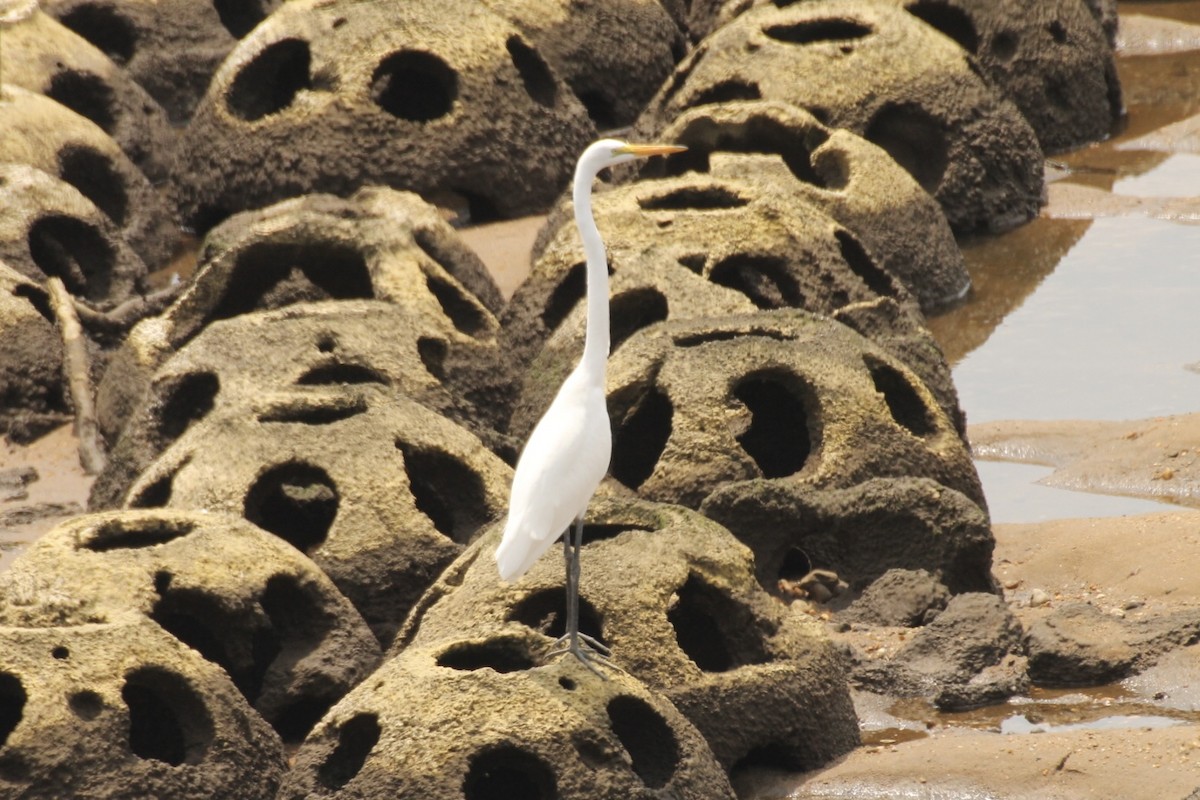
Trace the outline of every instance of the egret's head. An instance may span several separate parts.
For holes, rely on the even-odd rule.
[[[681,152],[687,149],[682,145],[660,144],[633,144],[615,139],[602,139],[589,146],[580,159],[580,169],[586,168],[593,176],[604,168],[638,159]]]

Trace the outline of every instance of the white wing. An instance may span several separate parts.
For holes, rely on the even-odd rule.
[[[611,452],[611,430],[602,388],[592,385],[576,369],[565,381],[548,410],[535,427],[519,460],[513,480],[508,517],[502,540],[495,554],[501,577],[506,580],[518,579],[541,557],[577,517],[582,514],[608,468]]]

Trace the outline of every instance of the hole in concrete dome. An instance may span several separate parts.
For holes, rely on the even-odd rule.
[[[193,588],[175,588],[169,582],[164,591],[160,591],[149,616],[173,636],[198,652],[207,660],[221,667],[246,699],[253,705],[261,693],[264,678],[268,668],[281,649],[278,640],[269,627],[254,623],[250,617],[232,611],[222,599],[202,590]]]
[[[683,187],[667,193],[638,199],[639,206],[645,210],[714,210],[736,208],[745,206],[750,202],[728,188],[715,185],[698,187]]]
[[[882,395],[894,420],[915,436],[923,437],[936,433],[937,428],[929,409],[906,377],[892,366],[868,356],[864,360],[875,386],[876,391]]]
[[[783,580],[798,581],[810,573],[813,568],[811,559],[802,548],[792,546],[783,554],[778,571],[778,578]]]
[[[714,266],[708,278],[715,283],[734,289],[749,298],[760,309],[792,308],[804,307],[804,298],[795,279],[788,273],[787,264],[784,259],[776,256],[752,254],[735,254],[724,259]]]
[[[565,589],[561,586],[539,590],[525,597],[513,607],[507,620],[520,623],[544,635],[557,639],[565,634],[566,606]],[[601,618],[593,605],[582,595],[579,599],[579,631],[592,637],[603,645],[607,645],[602,629]]]
[[[670,100],[682,89],[706,53],[706,48],[702,43],[694,49],[681,61],[677,65],[662,96],[660,105],[665,108]]]
[[[766,328],[751,327],[747,329],[735,330],[709,330],[693,333],[680,335],[673,337],[673,342],[677,347],[686,348],[700,346],[711,343],[733,340],[747,336],[754,336],[773,339],[779,341],[790,341],[795,339],[794,335],[787,332]]]
[[[105,522],[94,528],[82,543],[83,547],[94,552],[108,552],[113,550],[142,548],[164,544],[186,536],[195,530],[195,523],[189,520],[180,520],[151,517],[125,517]]]
[[[252,122],[287,109],[300,91],[311,88],[310,66],[311,58],[309,44],[301,39],[286,38],[266,46],[247,64],[243,65],[234,78],[226,97],[226,103],[230,112],[241,119]]]
[[[89,223],[70,216],[53,214],[41,217],[28,229],[28,244],[31,257],[40,270],[50,277],[59,277],[72,294],[94,301],[105,300],[111,289],[111,279],[115,264],[115,252],[98,229]]]
[[[70,709],[76,716],[85,721],[92,721],[101,714],[104,708],[103,699],[96,692],[89,690],[83,690],[72,693],[68,698],[68,705]],[[0,747],[3,743],[3,737],[0,735]]]
[[[317,777],[321,785],[328,790],[336,791],[346,786],[362,769],[372,750],[379,741],[381,730],[377,716],[372,714],[357,714],[337,729],[338,743],[318,769]]]
[[[506,673],[527,670],[536,666],[536,661],[528,651],[523,641],[516,639],[494,639],[481,642],[467,642],[454,644],[439,655],[436,662],[438,666],[457,670],[470,671],[489,668],[499,673]]]
[[[527,93],[540,105],[551,108],[556,101],[557,89],[553,75],[547,65],[538,52],[523,41],[519,36],[514,35],[507,38],[506,46],[512,61],[521,78]]]
[[[643,784],[652,789],[662,788],[670,781],[679,765],[681,755],[675,733],[659,713],[643,699],[626,695],[619,695],[608,702],[606,709],[612,730],[630,757],[633,769]]]
[[[685,108],[693,108],[706,105],[737,101],[756,100],[763,98],[761,91],[755,82],[736,79],[729,79],[717,83],[698,92],[686,101]]]
[[[845,230],[837,230],[835,234],[842,257],[853,273],[858,276],[875,295],[894,298],[899,293],[892,276],[877,265],[859,241]]]
[[[483,483],[479,475],[459,458],[434,447],[422,446],[398,440],[395,445],[402,452],[410,489],[417,509],[427,517],[438,531],[457,543],[464,544],[491,516]]]
[[[871,34],[873,30],[868,24],[846,19],[818,19],[803,21],[791,24],[781,24],[768,26],[763,30],[767,36],[786,43],[803,45],[826,41],[845,41],[863,38]]]
[[[138,758],[165,762],[173,766],[201,763],[214,736],[213,722],[202,698],[184,677],[160,667],[142,667],[127,674],[121,694],[128,708],[130,748]]]
[[[241,39],[262,21],[267,15],[267,10],[262,3],[254,0],[213,0],[213,6],[217,13],[222,25],[234,38]]]
[[[651,387],[633,401],[627,403],[618,392],[610,401],[610,408],[616,422],[613,437],[613,448],[610,470],[612,476],[629,488],[636,490],[652,475],[671,435],[674,409],[669,398],[656,387]]]
[[[84,3],[71,8],[58,21],[89,41],[116,63],[123,66],[134,56],[137,40],[137,34],[133,23],[108,3]]]
[[[790,772],[807,770],[816,768],[818,764],[806,763],[793,748],[781,743],[769,743],[754,748],[736,762],[730,770],[731,781],[749,771],[765,769]]]
[[[678,175],[689,170],[709,172],[709,156],[713,151],[747,153],[778,154],[797,180],[827,189],[827,180],[815,170],[812,161],[812,152],[828,140],[828,133],[820,128],[811,127],[798,131],[766,116],[753,116],[737,126],[722,126],[715,128],[707,124],[699,124],[685,131],[680,137],[680,142],[690,148],[685,152],[668,156],[665,165],[666,175]]]
[[[184,459],[181,463],[168,471],[135,493],[131,494],[127,504],[131,508],[158,508],[165,507],[170,501],[173,490],[173,481],[180,470],[187,464],[189,459]]]
[[[751,457],[766,478],[786,477],[802,470],[812,450],[808,424],[808,416],[803,397],[808,390],[798,377],[786,372],[769,371],[753,373],[741,379],[731,392],[750,412],[751,422],[735,439]]]
[[[38,286],[22,283],[14,286],[11,292],[12,296],[26,300],[43,319],[53,324],[56,322],[55,317],[46,292]]]
[[[262,474],[246,493],[243,515],[246,519],[264,529],[279,536],[302,552],[310,552],[324,542],[337,515],[340,499],[333,481],[323,469],[303,462],[288,462],[273,467]]]
[[[708,257],[704,252],[682,256],[677,259],[678,263],[697,275],[703,274],[704,268],[707,263]]]
[[[440,382],[444,382],[446,378],[445,367],[445,361],[448,351],[448,344],[443,340],[431,337],[419,337],[417,343],[418,354],[426,370],[436,379]]]
[[[666,297],[656,289],[648,287],[642,287],[621,293],[612,298],[610,305],[611,333],[610,353],[617,351],[625,341],[638,331],[653,324],[668,319],[668,302]]]
[[[1054,42],[1058,44],[1062,44],[1066,43],[1068,37],[1066,27],[1058,20],[1052,20],[1047,26],[1047,30],[1050,34]]]
[[[98,76],[90,73],[71,70],[62,70],[53,76],[45,94],[59,103],[90,120],[107,133],[111,134],[115,125],[114,101],[112,88]]]
[[[1015,55],[1018,47],[1019,37],[1016,32],[1009,30],[1005,30],[993,35],[991,42],[991,50],[994,57],[1001,62],[1006,62],[1011,60]]]
[[[457,73],[444,61],[432,53],[414,50],[404,50],[390,55],[380,62],[371,77],[370,98],[385,112],[400,119],[422,123],[437,119],[449,113],[457,97],[458,87]]]
[[[333,362],[314,367],[302,375],[296,382],[300,385],[326,385],[389,384],[387,378],[377,370],[364,365],[340,362]]]
[[[68,660],[70,657],[70,650],[66,646],[58,645],[51,649],[51,656],[57,660]]]
[[[6,672],[0,672],[0,749],[4,746],[9,736],[21,721],[27,700],[27,693],[18,677]]]
[[[483,308],[460,288],[445,278],[426,272],[425,277],[426,285],[456,329],[470,336],[477,336],[482,333],[486,333],[488,328],[486,314]]]
[[[952,39],[968,52],[974,54],[978,52],[979,40],[978,33],[969,15],[961,9],[941,0],[919,0],[905,5],[905,10]]]
[[[615,538],[627,532],[653,532],[656,528],[644,525],[628,523],[584,523],[582,541],[585,546],[597,542]]]
[[[574,691],[577,687],[576,682],[567,676],[561,676],[558,680],[560,687],[568,691]]]
[[[598,130],[611,130],[617,128],[620,124],[610,98],[597,90],[579,92],[578,97],[583,104],[589,116]]]
[[[704,672],[724,672],[744,665],[764,662],[767,657],[755,618],[749,609],[695,574],[690,574],[686,582],[677,592],[677,602],[668,613],[668,618],[675,631],[677,642],[686,655]]]
[[[363,396],[335,395],[326,397],[306,398],[292,402],[277,404],[258,413],[257,420],[263,423],[295,423],[309,425],[324,425],[336,423],[367,412],[367,402]]]
[[[302,663],[328,635],[334,623],[314,585],[308,582],[303,583],[293,575],[280,574],[270,577],[258,601],[270,622],[270,630],[253,630],[250,648],[255,664],[254,674],[260,683],[270,668],[287,671]],[[301,742],[327,711],[342,696],[339,687],[325,683],[312,682],[302,689],[293,689],[289,694],[286,703],[273,714],[270,721],[285,742]]]
[[[313,243],[304,245],[261,242],[250,245],[238,255],[228,283],[212,313],[209,321],[231,318],[252,311],[279,308],[295,303],[339,299],[373,299],[374,293],[370,273],[363,255],[357,248],[337,243]]]
[[[554,800],[558,797],[555,774],[552,766],[535,754],[511,744],[502,744],[479,751],[471,757],[467,774],[463,780],[462,792],[464,800]]]
[[[940,122],[918,106],[889,104],[884,105],[875,115],[865,130],[865,138],[882,148],[928,192],[933,195],[939,186],[948,163],[948,148],[944,131]]]
[[[170,377],[155,389],[161,400],[156,411],[156,428],[165,445],[178,439],[193,423],[202,419],[213,409],[220,385],[218,376],[211,372],[203,371]]]
[[[579,262],[572,266],[551,292],[541,316],[542,322],[548,331],[556,330],[565,318],[586,295],[586,262]]]

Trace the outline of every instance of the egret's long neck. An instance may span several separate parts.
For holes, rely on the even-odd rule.
[[[586,260],[586,279],[587,322],[585,345],[581,364],[588,375],[597,377],[602,388],[605,382],[605,367],[610,345],[609,320],[609,285],[606,252],[593,216],[591,201],[592,180],[595,176],[590,170],[582,169],[576,171],[573,188],[573,199],[576,222],[583,244]]]

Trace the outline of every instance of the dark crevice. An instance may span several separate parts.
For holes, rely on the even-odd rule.
[[[28,302],[41,317],[51,324],[56,324],[56,319],[50,304],[49,298],[45,291],[39,287],[29,284],[16,284],[11,291],[12,296],[23,299]]]
[[[554,77],[546,63],[537,51],[526,43],[518,36],[513,35],[507,38],[506,47],[511,59],[521,78],[526,92],[538,104],[545,107],[553,107],[557,98],[557,88]]]
[[[748,608],[695,574],[691,574],[677,593],[677,601],[667,615],[681,649],[704,672],[724,672],[744,665],[764,662],[768,659],[764,642],[753,614]]]
[[[203,699],[186,678],[160,667],[148,666],[136,669],[127,675],[121,693],[129,712],[129,743],[131,751],[139,758],[164,762],[173,766],[202,763],[214,736],[213,721]]]
[[[577,303],[586,296],[586,262],[579,262],[572,266],[551,292],[541,316],[544,327],[550,331],[556,330]]]
[[[305,245],[261,242],[249,246],[237,255],[230,279],[208,321],[230,318],[252,311],[275,309],[295,303],[340,299],[374,299],[374,291],[369,270],[362,252],[350,246],[332,243],[317,243]]]
[[[63,70],[53,76],[45,93],[50,98],[90,120],[107,133],[112,134],[116,123],[115,105],[112,88],[100,77],[91,73]]]
[[[558,797],[554,768],[537,755],[512,744],[506,743],[486,748],[472,755],[467,773],[462,784],[462,795],[465,800],[554,800]]]
[[[682,187],[664,194],[637,199],[641,208],[648,211],[665,210],[716,210],[738,208],[748,205],[749,201],[731,190],[721,186],[712,185],[699,187]]]
[[[811,572],[813,568],[812,560],[803,549],[793,546],[784,553],[778,572],[778,579],[795,582],[803,578]]]
[[[685,108],[694,108],[706,105],[738,101],[757,100],[762,98],[761,90],[755,82],[736,79],[729,79],[717,83],[698,92],[687,100]]]
[[[791,341],[797,337],[787,332],[764,328],[750,328],[741,330],[710,330],[687,334],[678,335],[672,338],[675,345],[682,348],[695,347],[711,343],[734,340],[744,337],[753,336],[768,338],[779,341]]]
[[[515,605],[509,615],[508,620],[520,623],[544,635],[556,639],[565,634],[566,605],[565,591],[561,586],[539,590],[527,596]],[[601,619],[594,607],[585,597],[579,597],[579,630],[603,644],[607,644],[602,629]]]
[[[362,769],[372,750],[378,742],[382,732],[377,715],[360,713],[338,727],[338,743],[318,769],[317,778],[322,787],[331,791],[336,791],[346,786]]]
[[[890,412],[895,421],[915,436],[926,437],[938,431],[931,412],[907,378],[896,369],[883,362],[866,357],[865,362],[877,391],[883,396]]]
[[[378,371],[370,367],[358,364],[338,362],[333,362],[313,367],[297,379],[297,385],[345,385],[374,384],[389,385],[389,380]]]
[[[24,709],[28,698],[25,690],[18,677],[6,672],[0,672],[0,748],[3,748],[8,738],[18,725],[23,717]]]
[[[213,0],[213,4],[222,25],[234,38],[241,39],[262,21],[267,15],[267,10],[262,3],[255,0]]]
[[[967,52],[974,54],[978,53],[979,41],[978,33],[969,15],[961,9],[941,0],[918,0],[905,6],[905,10],[952,39]]]
[[[621,293],[612,298],[610,306],[611,333],[610,338],[610,352],[614,353],[636,332],[653,324],[667,319],[669,310],[667,298],[659,291],[649,287],[643,287]]]
[[[873,30],[868,24],[846,19],[806,20],[791,24],[770,25],[764,28],[764,33],[771,38],[787,43],[802,45],[828,41],[843,42],[863,38],[871,34]]]
[[[289,424],[293,423],[309,425],[328,425],[349,419],[364,413],[368,410],[366,399],[362,396],[344,395],[335,395],[322,402],[317,398],[289,403],[282,403],[268,408],[258,413],[257,418],[259,422]]]
[[[835,234],[843,259],[853,273],[859,277],[871,292],[878,296],[895,298],[899,293],[896,284],[890,274],[876,264],[859,241],[849,233],[843,230],[837,230]]]
[[[942,124],[920,107],[913,105],[885,104],[875,115],[866,128],[864,137],[882,148],[930,194],[935,194],[948,165],[948,145]]]
[[[131,517],[102,523],[94,531],[81,545],[88,550],[95,552],[106,552],[114,550],[143,548],[167,543],[183,537],[193,532],[196,526],[192,521],[149,518],[140,519]]]
[[[71,216],[52,214],[41,217],[28,230],[28,244],[31,258],[40,270],[49,277],[59,277],[71,294],[93,301],[105,301],[111,291],[111,278],[116,265],[116,252],[98,229],[88,223]]]
[[[466,295],[462,289],[444,278],[427,272],[425,278],[426,285],[456,329],[469,336],[475,337],[488,331],[486,312],[470,297]]]
[[[467,642],[454,644],[439,655],[436,662],[438,666],[457,670],[470,671],[486,668],[502,673],[521,671],[531,669],[537,665],[537,661],[528,650],[524,641],[520,639],[493,639],[481,642]]]
[[[444,340],[431,337],[420,337],[417,341],[418,354],[427,372],[440,382],[446,381],[445,362],[448,351],[448,345]]]
[[[137,32],[132,22],[121,14],[111,5],[99,3],[89,4],[84,3],[71,8],[58,20],[63,24],[97,47],[116,63],[123,66],[133,58],[137,44]]]
[[[159,438],[164,447],[179,438],[191,425],[205,417],[215,406],[215,400],[219,392],[220,384],[218,376],[210,372],[196,372],[170,378],[155,390],[161,399],[156,411],[156,426]]]

